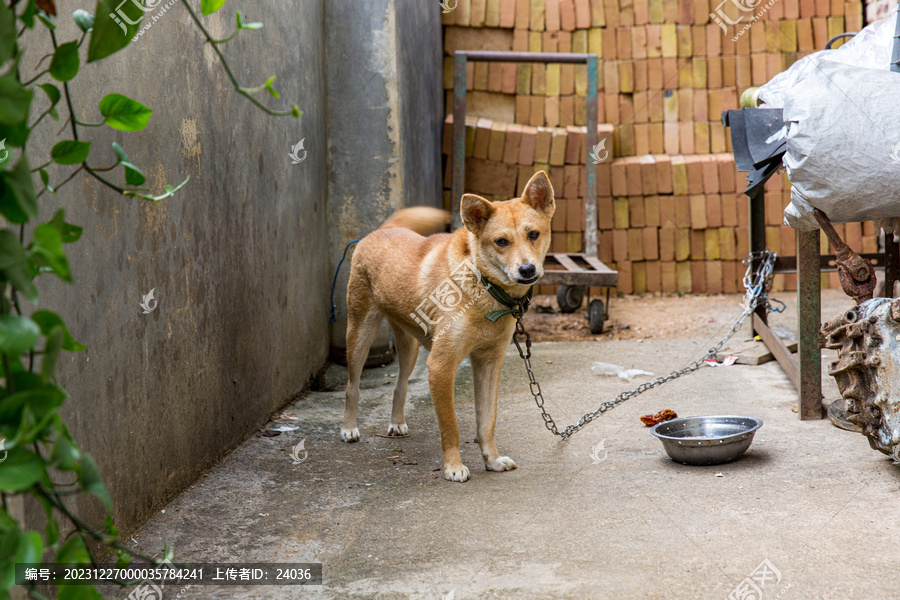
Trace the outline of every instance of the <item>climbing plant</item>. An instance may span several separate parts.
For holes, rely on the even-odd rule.
[[[74,40],[58,39],[56,0],[0,0],[0,214],[3,218],[0,234],[0,499],[0,600],[10,597],[15,581],[15,563],[37,563],[49,555],[58,563],[97,564],[94,550],[98,544],[115,552],[119,562],[125,564],[132,556],[160,564],[172,557],[167,548],[157,560],[135,553],[119,544],[118,531],[108,515],[103,528],[93,528],[72,511],[67,501],[80,493],[96,496],[111,514],[113,505],[94,460],[78,446],[58,412],[69,396],[57,381],[56,368],[61,352],[76,352],[86,349],[70,333],[60,315],[39,308],[38,278],[49,274],[72,284],[74,277],[64,248],[80,239],[82,228],[66,220],[61,190],[81,172],[119,194],[153,202],[174,196],[189,180],[153,190],[146,186],[146,176],[122,145],[115,143],[106,152],[93,147],[89,128],[106,127],[128,132],[146,129],[153,112],[140,101],[115,91],[104,96],[96,107],[81,107],[68,84],[78,76],[82,64],[100,61],[128,46],[137,36],[147,15],[159,9],[163,0],[98,0],[93,14],[79,9],[70,14],[79,33]],[[261,29],[262,23],[249,21],[236,11],[234,33],[224,39],[213,39],[200,18],[221,10],[226,0],[180,0],[206,44],[210,44],[236,91],[268,114],[299,117],[301,112],[293,103],[286,110],[273,109],[257,96],[266,92],[277,100],[273,76],[256,88],[241,87],[220,48],[240,33]],[[40,530],[30,530],[11,513],[14,498],[30,496],[44,508],[47,526]],[[28,144],[34,131],[56,120],[59,138],[47,156],[34,157]],[[29,56],[37,65],[33,75],[23,76],[26,46],[22,41],[48,35],[53,51],[44,57]],[[93,586],[57,584],[58,599],[102,598]],[[38,223],[40,202],[59,207],[49,221]],[[36,581],[23,584],[31,598],[43,598]],[[75,116],[84,112],[99,115],[89,122]],[[48,170],[62,175],[52,178]]]

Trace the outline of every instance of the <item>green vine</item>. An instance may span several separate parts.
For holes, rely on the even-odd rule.
[[[173,196],[190,181],[163,186],[161,195],[146,187],[146,176],[118,143],[112,143],[113,164],[101,168],[89,162],[93,148],[82,128],[107,126],[127,133],[146,129],[153,111],[139,101],[117,93],[109,93],[98,102],[98,122],[79,121],[69,83],[77,77],[83,60],[87,63],[102,60],[127,46],[137,35],[145,13],[142,7],[132,2],[121,4],[119,0],[97,0],[94,14],[78,9],[71,16],[81,32],[78,39],[59,43],[55,0],[0,0],[0,214],[7,225],[0,230],[0,515],[0,600],[7,599],[16,585],[16,563],[98,564],[91,549],[99,545],[115,553],[118,564],[127,564],[132,557],[159,565],[173,558],[167,547],[159,558],[147,557],[122,546],[111,518],[112,502],[93,458],[79,449],[58,411],[69,396],[57,381],[56,367],[61,351],[78,352],[86,348],[72,337],[60,315],[36,307],[40,296],[34,280],[49,273],[70,283],[74,280],[64,247],[79,240],[83,229],[66,221],[64,210],[59,208],[50,221],[38,224],[38,202],[45,194],[54,195],[81,172],[120,194],[154,202]],[[263,23],[247,22],[240,12],[235,13],[236,29],[228,38],[213,40],[191,3],[197,0],[181,0],[192,20],[218,57],[235,90],[269,115],[299,117],[302,113],[294,103],[289,110],[272,109],[254,95],[264,90],[278,100],[273,77],[255,88],[241,86],[219,48],[244,30],[259,30]],[[42,124],[61,121],[60,106],[66,118],[58,134],[70,132],[32,167],[27,148],[31,134]],[[95,495],[105,506],[108,513],[103,529],[92,528],[67,506],[65,498],[80,494]],[[23,37],[40,34],[35,28],[41,24],[52,42],[53,52],[38,61],[33,75],[22,77]],[[33,498],[44,508],[47,524],[43,531],[29,530],[12,515],[11,500],[24,496]],[[93,586],[57,584],[55,592],[60,599],[102,598]],[[226,0],[198,0],[203,17],[220,11]],[[35,96],[45,95],[50,105],[34,118],[31,114]],[[35,582],[20,582],[31,598],[44,598]],[[58,183],[52,184],[47,168],[56,165],[63,173]],[[35,225],[28,240],[25,225]],[[72,532],[61,537],[60,530]]]

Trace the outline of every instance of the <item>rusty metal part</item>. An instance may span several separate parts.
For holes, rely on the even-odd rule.
[[[873,298],[874,291],[877,282],[874,270],[871,262],[854,251],[842,240],[825,214],[820,209],[814,209],[814,215],[820,226],[827,236],[835,254],[840,283],[844,292],[858,304],[862,303]]]
[[[900,460],[900,299],[876,298],[864,302],[825,324],[822,328],[826,348],[838,350],[838,359],[829,365],[828,374],[833,376],[846,403],[846,419],[859,427],[873,448]]]

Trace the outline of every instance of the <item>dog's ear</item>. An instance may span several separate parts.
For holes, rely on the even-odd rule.
[[[491,202],[479,196],[472,194],[464,194],[461,203],[461,216],[463,223],[468,230],[474,233],[479,232],[484,226],[496,210]]]
[[[542,170],[533,175],[526,185],[521,200],[538,211],[543,212],[551,217],[555,210],[554,192],[551,184],[545,172]]]

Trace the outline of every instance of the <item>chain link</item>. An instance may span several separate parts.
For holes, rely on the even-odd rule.
[[[550,414],[546,410],[540,384],[536,381],[531,363],[531,339],[520,318],[517,318],[513,341],[524,363],[529,379],[530,391],[541,412],[546,428],[563,439],[568,438],[601,414],[621,403],[646,391],[699,369],[707,359],[714,359],[718,352],[742,326],[747,317],[751,315],[760,304],[768,308],[767,292],[774,269],[774,263],[778,254],[765,250],[749,254],[742,262],[747,267],[743,280],[746,291],[742,304],[743,311],[724,338],[708,351],[706,355],[683,368],[649,382],[644,383],[632,390],[623,392],[611,400],[600,404],[597,409],[582,416],[576,424],[567,426],[564,430],[560,431]],[[525,347],[523,351],[522,341]]]

